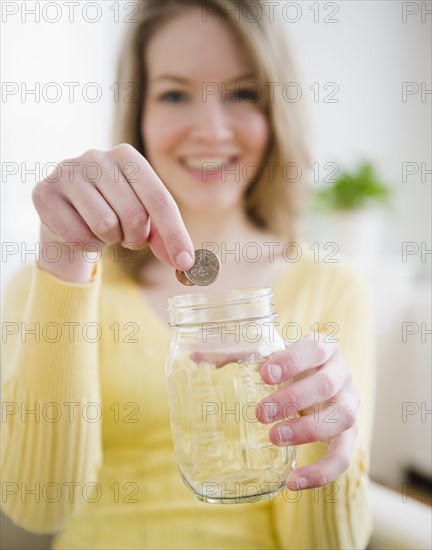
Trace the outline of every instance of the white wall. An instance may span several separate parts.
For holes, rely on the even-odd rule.
[[[2,2],[3,23],[2,28],[3,40],[2,63],[3,91],[2,117],[3,131],[2,156],[2,194],[3,242],[20,242],[18,254],[10,254],[3,264],[3,284],[21,264],[22,255],[31,261],[32,257],[27,251],[32,249],[38,238],[38,219],[31,202],[31,190],[39,178],[21,169],[21,162],[29,172],[39,162],[42,171],[52,163],[76,156],[91,148],[105,149],[110,147],[113,91],[109,89],[115,81],[116,31],[121,30],[112,21],[113,15],[107,2],[98,2],[102,15],[99,22],[87,23],[78,8],[72,24],[68,22],[69,13],[62,2],[50,3],[58,5],[62,16],[56,24],[43,19],[43,6],[48,2]],[[40,4],[40,22],[24,10]],[[4,95],[8,83],[16,83],[20,91],[14,95]],[[56,97],[55,86],[45,87],[48,83],[56,83],[61,89],[61,99],[57,102],[46,101]],[[4,5],[18,6],[18,13],[7,16]],[[79,83],[74,90],[73,102],[69,102],[69,92],[72,82]],[[91,20],[97,16],[97,11],[89,9],[84,15]],[[24,92],[38,86],[40,90],[38,97]],[[16,163],[19,169],[17,175],[7,175],[15,167],[9,163]],[[55,19],[56,11],[46,11],[47,19]],[[101,100],[93,101],[100,89]],[[12,244],[6,249],[4,244],[2,252],[12,250]],[[98,88],[87,85],[95,82]]]
[[[422,104],[420,93],[402,102],[402,82],[427,82],[427,88],[431,89],[431,15],[425,15],[423,24],[420,9],[418,14],[406,17],[406,24],[402,19],[402,1],[366,1],[337,2],[339,23],[313,23],[311,2],[302,2],[304,17],[290,28],[306,83],[335,81],[340,89],[337,96],[340,100],[338,104],[311,103],[311,116],[314,138],[314,160],[322,163],[333,161],[350,166],[363,157],[373,160],[383,178],[391,184],[395,191],[395,211],[389,221],[385,250],[399,253],[401,240],[424,240],[430,229],[430,205],[431,174],[423,184],[419,175],[412,176],[402,184],[402,162],[425,162],[431,170],[431,94]],[[323,14],[330,14],[330,7],[324,10],[325,3],[321,3]],[[431,2],[418,2],[419,9],[422,4],[431,9]]]

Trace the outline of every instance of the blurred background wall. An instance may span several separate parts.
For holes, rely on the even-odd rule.
[[[392,190],[392,208],[379,211],[380,229],[365,241],[372,254],[360,254],[345,245],[342,251],[363,269],[370,282],[375,301],[378,366],[375,433],[370,475],[381,483],[403,490],[414,474],[430,481],[431,431],[431,395],[430,319],[431,232],[431,2],[372,1],[290,2],[274,2],[274,16],[284,17],[302,75],[301,100],[309,110],[314,186],[318,189],[334,165],[351,169],[363,159],[369,159]],[[32,261],[38,236],[38,219],[31,204],[31,190],[52,164],[80,154],[90,148],[109,149],[115,80],[115,61],[121,39],[132,17],[132,3],[111,1],[83,2],[71,12],[64,2],[2,2],[2,282],[4,286],[23,261]],[[312,242],[335,241],[330,224],[305,216],[305,232]],[[24,538],[8,526],[7,548],[44,548],[47,543],[45,538]],[[421,491],[415,485],[409,485],[411,493]],[[347,228],[354,224],[352,219],[344,222]]]

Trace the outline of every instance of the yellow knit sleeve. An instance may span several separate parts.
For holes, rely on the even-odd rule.
[[[2,433],[1,457],[2,479],[2,509],[13,521],[30,531],[44,533],[58,530],[74,515],[85,501],[92,497],[92,485],[96,480],[102,456],[98,360],[98,300],[101,275],[99,271],[89,284],[75,284],[62,281],[33,265],[18,274],[7,289],[3,318]]]
[[[295,492],[286,489],[276,499],[272,507],[275,526],[280,546],[284,549],[361,549],[367,546],[372,531],[372,523],[368,495],[369,448],[372,434],[375,382],[374,333],[371,307],[367,285],[352,268],[339,268],[329,274],[326,296],[318,296],[317,300],[325,300],[324,314],[319,323],[321,332],[331,332],[338,339],[344,360],[352,372],[354,383],[362,401],[357,416],[359,431],[350,467],[333,482],[323,487]],[[299,466],[314,464],[326,455],[327,445],[323,442],[299,446]],[[323,280],[320,276],[322,289]]]

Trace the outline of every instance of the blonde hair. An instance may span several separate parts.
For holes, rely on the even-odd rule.
[[[118,90],[130,90],[130,100],[118,100],[114,132],[114,143],[130,143],[145,156],[145,144],[142,139],[141,130],[142,112],[146,90],[146,75],[144,59],[145,49],[154,34],[164,25],[187,10],[193,8],[200,8],[204,17],[218,16],[231,27],[249,55],[256,72],[256,81],[261,92],[259,102],[269,121],[270,129],[270,142],[261,168],[245,192],[245,204],[248,217],[258,226],[273,232],[285,239],[293,241],[296,236],[296,223],[306,187],[305,183],[309,160],[303,111],[299,102],[288,98],[282,91],[289,82],[296,90],[300,89],[298,75],[287,42],[287,34],[280,15],[267,13],[263,0],[148,0],[137,3],[139,22],[134,24],[126,38],[120,60],[118,74]]]

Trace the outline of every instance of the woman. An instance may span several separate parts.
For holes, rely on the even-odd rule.
[[[55,263],[43,253],[38,264],[15,279],[9,294],[5,318],[27,327],[42,326],[42,338],[9,338],[4,381],[5,402],[11,403],[3,435],[3,477],[9,488],[2,507],[18,524],[37,532],[62,531],[55,537],[54,548],[365,548],[371,531],[366,495],[368,453],[371,425],[372,366],[369,315],[363,287],[351,270],[332,263],[315,262],[307,247],[291,244],[301,187],[285,176],[287,167],[305,168],[307,160],[297,105],[277,93],[277,86],[295,80],[277,17],[262,16],[256,20],[256,2],[152,0],[139,4],[139,22],[131,33],[121,67],[120,90],[132,90],[134,102],[120,97],[120,144],[107,152],[93,150],[61,164],[61,179],[48,178],[37,185],[32,198],[41,220],[41,251],[51,242],[63,253]],[[266,417],[264,402],[257,406],[257,420],[269,424],[269,438],[274,445],[301,444],[299,466],[288,476],[288,490],[273,500],[234,506],[211,506],[195,501],[181,481],[174,463],[164,376],[164,361],[169,339],[166,327],[167,297],[185,292],[173,273],[193,266],[194,250],[210,244],[222,253],[222,273],[210,290],[266,285],[273,288],[281,325],[295,321],[303,337],[265,363],[260,376],[270,385],[295,377],[291,385],[270,397],[280,405],[297,402],[302,417],[294,424]],[[105,248],[103,261],[89,261],[89,242]],[[252,264],[243,252],[253,242],[264,253]],[[48,333],[53,326],[62,328],[61,338]],[[330,340],[322,331],[334,331]],[[364,402],[358,414],[359,394]]]

